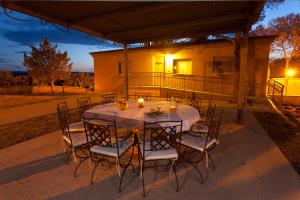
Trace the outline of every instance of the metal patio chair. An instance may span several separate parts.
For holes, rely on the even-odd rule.
[[[178,158],[178,154],[176,148],[175,149],[176,141],[177,137],[180,136],[182,129],[182,121],[162,121],[158,122],[150,123],[144,122],[144,129],[143,133],[142,142],[139,146],[139,157],[141,161],[140,164],[140,173],[142,181],[143,187],[143,196],[145,196],[144,171],[146,162],[155,161],[167,160],[170,167],[170,174],[172,170],[173,171],[176,179],[177,191],[179,191],[179,187],[178,182],[176,171],[176,162]]]
[[[88,144],[91,161],[95,163],[95,165],[93,169],[91,178],[90,183],[93,184],[93,179],[95,171],[97,167],[100,163],[106,162],[111,163],[115,163],[120,178],[119,187],[119,192],[121,192],[122,183],[123,177],[129,166],[132,166],[133,170],[135,169],[131,163],[133,156],[135,140],[131,140],[132,133],[128,134],[125,138],[120,139],[118,136],[116,122],[115,120],[110,121],[105,119],[85,119],[84,121],[86,132],[86,136],[90,142]],[[122,157],[127,153],[131,148],[131,155],[127,163],[124,164],[120,162]],[[111,159],[115,159],[115,162],[111,161]]]
[[[182,103],[183,99],[183,94],[181,93],[172,92],[168,92],[167,94],[167,98],[165,99],[169,102],[174,101],[177,103]]]
[[[151,93],[135,93],[135,99],[142,98],[146,101],[151,101]]]
[[[211,168],[215,169],[215,164],[210,153],[219,142],[218,141],[218,137],[221,123],[223,115],[223,110],[220,115],[216,116],[210,121],[208,133],[201,133],[193,131],[187,131],[183,132],[179,142],[179,146],[183,146],[184,151],[180,154],[182,159],[193,166],[193,168],[197,171],[200,176],[201,180],[201,183],[205,183],[202,175],[198,167],[198,164],[203,160],[204,156],[205,158],[206,169],[208,166],[210,160],[213,167]],[[193,136],[197,134],[197,137]]]
[[[117,100],[117,94],[105,94],[107,95],[102,95],[102,104],[106,104],[116,102]]]
[[[199,113],[200,115],[201,110],[202,100],[199,98],[196,97],[192,99],[188,99],[187,105],[188,104],[190,106],[194,107]]]
[[[64,144],[62,144],[67,146],[67,149],[63,148],[65,152],[68,159],[72,152],[75,162],[79,157],[79,162],[74,172],[74,178],[76,175],[77,170],[82,163],[89,158],[88,154],[86,153],[87,147],[87,139],[85,134],[85,130],[82,120],[81,122],[73,123],[70,122],[70,117],[67,105],[66,103],[60,103],[57,105],[57,109],[60,125],[62,132],[62,140]]]
[[[88,97],[81,97],[77,99],[77,103],[79,112],[81,118],[83,118],[84,114],[84,112],[90,108],[91,108],[91,101],[90,96]]]
[[[204,118],[201,118],[201,111],[199,112],[200,116],[200,120],[191,126],[191,129],[192,131],[201,132],[207,133],[209,128],[209,124],[212,119],[213,119],[216,108],[216,104],[212,102],[209,102],[207,110],[205,114]]]

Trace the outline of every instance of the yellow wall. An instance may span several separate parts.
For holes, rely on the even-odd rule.
[[[128,50],[129,73],[148,72],[152,72],[155,70],[154,62],[155,64],[155,56],[169,56],[175,59],[191,59],[192,63],[192,74],[197,75],[213,77],[224,76],[231,77],[235,74],[232,73],[228,74],[222,74],[212,73],[212,62],[214,56],[233,56],[234,48],[231,43],[222,41],[213,43],[194,46],[160,49],[156,50],[138,49]],[[248,69],[247,73],[248,75],[247,80],[252,89],[254,95],[264,95],[265,93],[266,74],[269,52],[270,39],[260,40],[249,39]],[[118,62],[124,62],[124,51],[120,50],[115,51],[101,52],[92,53],[94,60],[95,84],[95,89],[97,92],[108,91],[112,91],[113,87],[113,77],[117,76],[118,71],[117,70]],[[165,72],[172,71],[172,66],[168,66],[167,60],[165,60]],[[161,71],[161,69],[155,69]]]
[[[300,78],[288,78],[288,84],[286,96],[300,96]],[[270,81],[273,82],[274,80],[277,81],[282,84],[285,85],[285,78],[274,78]]]

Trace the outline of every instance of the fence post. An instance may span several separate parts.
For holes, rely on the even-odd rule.
[[[160,72],[160,96],[161,98],[161,94],[162,90],[161,92],[162,84],[162,72]]]
[[[272,100],[274,97],[274,91],[275,85],[275,81],[274,80],[273,85],[272,89],[273,87],[272,96]]]
[[[183,75],[184,88],[184,99],[186,96],[185,83],[185,75]]]

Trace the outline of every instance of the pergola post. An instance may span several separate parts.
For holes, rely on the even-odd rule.
[[[244,107],[245,104],[247,99],[247,90],[246,79],[247,65],[248,47],[248,32],[243,32],[242,39],[241,47],[240,52],[240,60],[239,79],[239,85],[237,101],[238,99],[237,121],[240,122],[241,119]]]
[[[124,50],[125,66],[125,78],[124,82],[125,90],[125,97],[127,101],[128,99],[129,92],[128,77],[128,45],[126,44],[124,44]]]

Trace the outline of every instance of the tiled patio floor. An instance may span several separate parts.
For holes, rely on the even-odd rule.
[[[170,176],[167,171],[151,169],[147,170],[145,175],[147,195],[145,199],[219,199],[273,199],[300,199],[300,178],[293,168],[270,138],[260,127],[251,112],[247,112],[244,121],[245,125],[240,125],[233,123],[225,123],[219,144],[213,153],[216,164],[216,170],[201,168],[204,174],[208,174],[208,178],[205,184],[201,185],[197,178],[196,172],[190,166],[182,166],[178,168],[179,181],[181,188],[180,192],[176,192],[174,176]],[[105,167],[98,167],[94,185],[89,184],[91,171],[86,163],[81,169],[78,177],[73,178],[75,163],[66,163],[60,138],[60,132],[59,131],[4,149],[0,151],[0,199],[119,199],[142,199],[142,185],[139,177],[129,173],[125,180],[129,182],[121,194],[117,193],[118,177],[115,171],[105,170]],[[232,113],[227,113],[225,117],[229,118]]]

